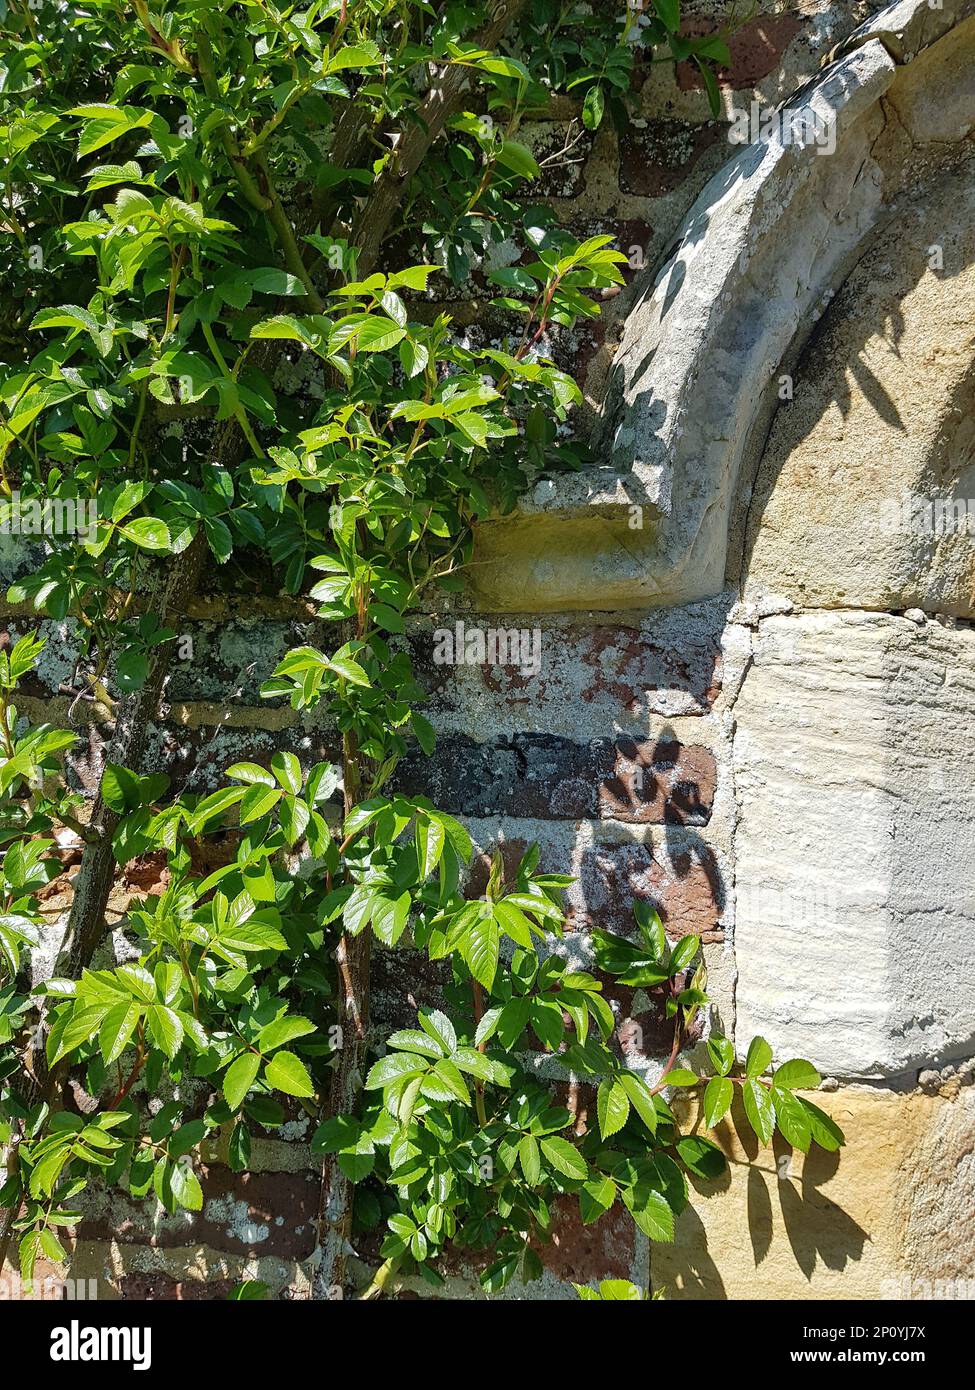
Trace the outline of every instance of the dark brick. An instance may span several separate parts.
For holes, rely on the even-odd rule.
[[[675,190],[683,183],[704,151],[722,138],[727,128],[725,123],[711,122],[694,127],[680,121],[662,119],[653,121],[641,129],[630,128],[620,141],[620,185],[623,192],[652,197],[662,196]]]
[[[178,1212],[175,1216],[161,1215],[153,1198],[138,1201],[117,1190],[96,1197],[97,1207],[77,1226],[78,1241],[115,1241],[124,1245],[140,1244],[163,1248],[205,1244],[228,1253],[272,1255],[298,1260],[309,1257],[315,1249],[321,1178],[316,1173],[237,1173],[216,1164],[198,1170],[205,1200],[202,1212]]]
[[[432,759],[417,751],[406,758],[397,767],[396,786],[408,794],[429,794],[439,806],[452,813],[473,816],[503,815],[547,819],[576,819],[597,815],[599,782],[610,766],[610,740],[581,743],[551,735],[525,733],[484,744],[462,735],[441,735]]]
[[[236,1282],[230,1279],[208,1281],[198,1280],[177,1280],[168,1275],[160,1273],[124,1275],[119,1282],[119,1289],[123,1299],[134,1301],[206,1301],[225,1300]]]
[[[442,735],[431,759],[416,750],[398,766],[395,785],[409,795],[425,794],[450,813],[471,816],[503,815],[551,820],[600,817],[635,823],[706,824],[710,818],[716,779],[713,755],[703,747],[686,747],[675,740],[595,739],[585,743],[546,734],[524,733],[485,743],[457,734]]]
[[[767,15],[755,17],[732,34],[728,44],[732,60],[731,67],[718,69],[717,76],[720,84],[731,89],[751,88],[779,67],[783,53],[803,26],[801,21],[794,13],[773,16]],[[682,90],[702,88],[704,84],[699,70],[693,62],[677,64],[676,74],[678,84]],[[703,19],[688,19],[682,26],[682,34],[687,37],[697,37],[714,32],[714,26]]]

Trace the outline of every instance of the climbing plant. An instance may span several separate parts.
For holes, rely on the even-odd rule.
[[[6,293],[0,328],[0,521],[45,538],[7,597],[29,615],[23,635],[0,655],[0,1140],[6,1151],[0,1265],[15,1238],[25,1280],[40,1256],[58,1261],[93,1181],[190,1211],[202,1207],[199,1162],[215,1154],[246,1171],[252,1137],[277,1130],[296,1106],[314,1118],[323,1171],[318,1295],[345,1289],[348,1236],[371,1226],[385,1232],[370,1297],[399,1269],[434,1279],[446,1244],[487,1252],[485,1288],[536,1277],[555,1197],[572,1193],[591,1222],[621,1201],[650,1238],[667,1241],[687,1196],[686,1174],[717,1176],[721,1150],[698,1131],[684,1134],[667,1096],[705,1083],[679,1061],[707,996],[697,937],[667,943],[659,916],[637,907],[638,940],[596,934],[599,968],[649,990],[674,1023],[673,1053],[651,1082],[623,1065],[598,977],[568,968],[555,951],[567,878],[543,872],[534,848],[506,876],[496,857],[482,897],[464,897],[473,845],[464,826],[426,800],[396,791],[396,765],[411,745],[434,747],[405,644],[406,618],[440,588],[458,585],[477,519],[511,506],[533,469],[573,466],[581,455],[563,427],[580,390],[557,362],[558,333],[598,313],[598,295],[621,284],[621,255],[604,235],[577,242],[530,193],[542,171],[520,128],[557,90],[580,97],[583,127],[624,120],[633,55],[695,61],[715,102],[714,65],[728,60],[724,39],[681,37],[678,0],[589,13],[554,1],[431,5],[415,0],[317,0],[304,10],[263,0],[29,2],[0,6],[0,213]],[[172,795],[147,746],[167,671],[180,659],[181,623],[206,567],[229,589],[259,580],[317,604],[316,629],[266,674],[263,696],[316,714],[333,739],[333,758],[304,768],[293,753],[228,766],[211,795]],[[790,1062],[765,1079],[772,1052],[756,1040],[736,1075],[731,1043],[712,1036],[701,1124],[718,1125],[739,1085],[748,1119],[764,1144],[776,1126],[799,1149],[843,1142],[832,1121],[795,1091],[819,1082],[808,1063]],[[441,1009],[419,1011],[415,1027],[383,1037],[369,1026],[369,953],[408,942],[453,973]],[[76,646],[63,729],[31,722],[14,705],[45,653],[42,618]],[[473,280],[494,295],[501,336],[480,344],[433,308],[435,294]],[[86,802],[63,765],[89,719],[110,720],[112,734],[94,802]],[[528,1063],[535,1047],[596,1088],[596,1120],[586,1129]],[[162,889],[115,913],[109,895],[120,870],[151,853],[166,860]],[[70,842],[82,846],[65,939],[49,897]],[[27,957],[57,954],[50,977],[29,986]]]

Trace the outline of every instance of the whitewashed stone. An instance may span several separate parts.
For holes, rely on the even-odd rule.
[[[877,1077],[903,1074],[932,1058],[942,1062],[971,1052],[975,1029],[975,631],[874,613],[817,613],[767,619],[756,637],[753,666],[738,701],[734,756],[739,815],[736,837],[737,1036],[743,1044],[755,1033],[766,1035],[778,1052],[805,1055],[825,1072],[846,1077]]]

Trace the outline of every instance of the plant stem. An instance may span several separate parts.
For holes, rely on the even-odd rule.
[[[450,65],[432,80],[426,96],[416,112],[416,122],[405,132],[358,216],[351,240],[358,250],[356,273],[361,279],[371,273],[393,218],[403,201],[407,185],[419,168],[430,147],[441,134],[464,94],[467,75],[463,65]],[[488,21],[471,40],[477,48],[493,50],[504,32],[524,8],[527,0],[490,0]]]
[[[330,1091],[329,1112],[332,1116],[353,1112],[366,1060],[369,1007],[369,983],[371,935],[367,930],[354,938],[343,932],[335,952],[339,973],[339,1013],[342,1029],[339,1053]],[[343,1288],[353,1209],[353,1185],[341,1170],[335,1155],[327,1155],[323,1164],[321,1201],[319,1219],[321,1254],[312,1292],[316,1300],[328,1300],[333,1290]],[[354,730],[343,733],[343,779],[345,816],[350,813],[362,795],[362,757]],[[368,624],[368,592],[358,592],[356,637],[362,639]]]
[[[367,1301],[380,1297],[384,1291],[386,1286],[398,1269],[402,1256],[388,1258],[377,1270],[369,1286],[360,1296],[360,1301]]]

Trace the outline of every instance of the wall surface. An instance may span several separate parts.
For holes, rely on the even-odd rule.
[[[719,1136],[734,1160],[727,1183],[707,1186],[679,1221],[676,1245],[653,1247],[615,1216],[585,1228],[563,1212],[532,1297],[571,1297],[565,1281],[629,1276],[674,1298],[880,1297],[975,1285],[973,1117],[975,1032],[975,631],[975,525],[973,152],[975,24],[962,0],[889,6],[852,0],[764,0],[732,43],[734,66],[721,80],[726,119],[714,121],[693,71],[660,65],[637,75],[634,129],[584,137],[584,161],[558,170],[543,191],[570,227],[613,235],[632,261],[629,284],[593,328],[552,348],[583,375],[597,442],[596,468],[567,479],[538,479],[517,516],[483,526],[469,591],[417,620],[408,636],[440,738],[434,759],[408,759],[399,782],[466,820],[481,851],[540,843],[545,868],[575,874],[563,954],[588,966],[592,927],[628,930],[634,897],[657,905],[672,938],[693,930],[705,939],[715,1020],[743,1051],[754,1032],[815,1062],[827,1078],[817,1099],[848,1133],[842,1156],[757,1150],[735,1114]],[[294,1118],[275,1141],[254,1142],[253,1173],[236,1179],[216,1142],[205,1177],[203,1213],[166,1214],[116,1197],[93,1204],[80,1231],[71,1277],[98,1280],[100,1297],[218,1298],[241,1276],[262,1278],[278,1296],[308,1296],[320,1187],[306,1118]],[[285,648],[306,637],[313,613],[236,573],[214,580],[186,617],[194,658],[173,668],[152,749],[177,788],[210,789],[230,762],[292,748],[304,762],[336,751],[331,728],[258,699],[257,687]],[[728,143],[733,112],[783,103],[803,86],[838,121],[835,153]],[[435,665],[432,630],[453,621],[539,633],[540,668]],[[382,953],[376,968],[377,1018],[384,1025],[438,999],[440,972],[409,951]],[[651,1078],[660,1071],[670,1032],[645,995],[606,983],[624,1056]],[[22,703],[34,715],[65,719],[69,650],[56,632],[39,680]],[[473,339],[492,336],[477,284],[446,306]],[[108,732],[92,715],[78,780],[93,787]],[[146,861],[118,888],[114,903],[163,887],[160,866]],[[539,151],[559,147],[576,112],[565,108],[529,132]],[[914,521],[947,499],[971,506],[971,528]],[[703,0],[685,6],[697,33],[724,7]],[[456,1269],[449,1290],[478,1297],[469,1269]],[[58,926],[35,968],[41,974],[58,948]]]

